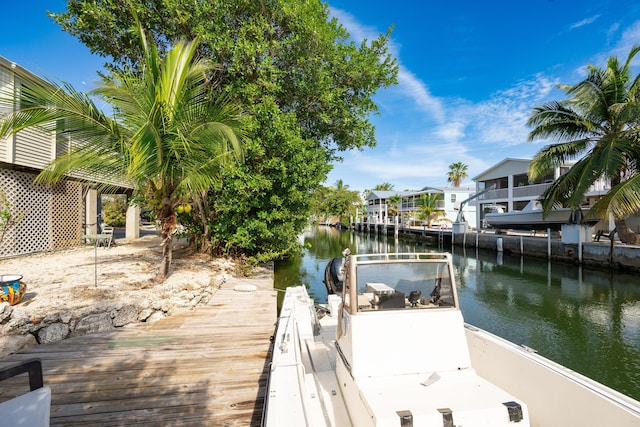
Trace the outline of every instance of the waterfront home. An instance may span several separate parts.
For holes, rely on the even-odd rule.
[[[53,159],[64,154],[74,142],[53,132],[49,132],[39,129],[27,129],[5,139],[0,139],[0,186],[14,215],[25,214],[24,218],[15,225],[7,230],[3,240],[0,244],[0,256],[8,256],[73,247],[83,243],[84,235],[97,233],[101,216],[100,207],[101,195],[93,188],[95,183],[80,179],[72,179],[64,180],[53,186],[34,185],[34,179]],[[39,77],[7,59],[0,56],[0,92],[4,94],[11,93],[17,94],[25,83],[21,76]],[[133,206],[127,214],[127,238],[138,238],[139,209]],[[0,104],[0,115],[10,112],[18,102]],[[130,193],[132,189],[122,182],[114,192]]]
[[[554,171],[546,176],[534,181],[529,179],[528,171],[531,159],[506,158],[473,178],[476,185],[476,193],[488,190],[477,198],[477,215],[475,227],[479,229],[488,227],[484,219],[486,214],[498,211],[509,212],[516,210],[521,210],[532,201],[538,200],[544,191],[558,178],[569,170],[573,163],[567,163],[560,167],[556,167]],[[607,180],[601,179],[594,184],[586,195],[583,207],[587,208],[591,206],[611,188]],[[597,225],[596,229],[608,230],[613,229],[613,225],[602,222]]]
[[[419,201],[422,195],[429,194],[437,194],[440,198],[437,204],[437,209],[444,211],[442,225],[448,227],[457,220],[461,204],[473,194],[476,189],[469,187],[432,187],[426,186],[418,191],[380,191],[376,190],[370,191],[366,199],[367,209],[367,223],[372,224],[394,224],[395,220],[394,215],[389,214],[390,206],[389,199],[395,196],[399,196],[401,200],[397,215],[399,223],[408,224],[418,221]],[[475,204],[465,203],[462,206],[465,219],[471,225],[476,224],[476,213]]]

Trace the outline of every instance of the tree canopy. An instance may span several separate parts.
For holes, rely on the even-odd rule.
[[[467,177],[467,173],[468,165],[461,162],[456,162],[449,165],[449,170],[447,175],[449,183],[453,183],[454,187],[460,187],[461,181]]]
[[[202,197],[205,212],[199,212],[208,224],[202,232],[214,250],[237,250],[258,260],[275,257],[294,250],[297,243],[296,238],[309,217],[311,196],[324,180],[341,150],[375,146],[374,128],[368,118],[379,110],[372,97],[380,89],[396,83],[397,63],[388,52],[389,31],[373,40],[366,40],[358,44],[351,40],[345,28],[329,15],[328,5],[318,0],[234,0],[199,2],[168,0],[150,2],[139,0],[99,0],[90,2],[69,0],[65,11],[50,14],[64,30],[77,37],[94,52],[111,59],[110,69],[139,68],[141,55],[140,47],[132,42],[133,11],[138,14],[145,28],[160,46],[168,46],[180,38],[199,39],[198,54],[221,64],[221,68],[209,74],[212,90],[223,93],[242,105],[250,117],[244,163],[240,167],[227,169],[220,181]]]

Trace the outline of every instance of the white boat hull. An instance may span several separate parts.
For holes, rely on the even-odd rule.
[[[543,210],[527,210],[497,213],[491,213],[485,214],[484,219],[488,225],[494,228],[501,229],[543,230],[549,229],[556,230],[560,230],[562,225],[570,223],[572,212],[568,209],[558,209],[550,211],[547,216],[543,216]],[[593,226],[600,220],[590,217],[583,220],[586,224]],[[583,211],[583,218],[587,212]]]

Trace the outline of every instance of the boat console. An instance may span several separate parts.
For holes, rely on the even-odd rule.
[[[338,316],[335,346],[337,350],[336,373],[353,425],[364,426],[401,425],[411,426],[474,425],[528,425],[526,405],[519,403],[515,397],[478,376],[472,367],[454,282],[451,260],[449,254],[384,254],[380,255],[353,255],[346,258],[342,300],[342,313]]]

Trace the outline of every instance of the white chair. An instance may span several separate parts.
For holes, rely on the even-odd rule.
[[[114,228],[110,226],[104,226],[102,230],[102,234],[105,235],[109,235],[102,241],[102,245],[107,248],[111,247],[112,245],[115,246],[115,241],[114,243],[113,238]]]
[[[37,359],[26,361],[1,369],[0,370],[0,381],[8,379],[24,373],[28,373],[29,379],[30,391],[4,402],[0,403],[0,427],[9,426],[24,427],[49,427],[50,421],[51,389],[43,384],[43,380],[41,362]]]

